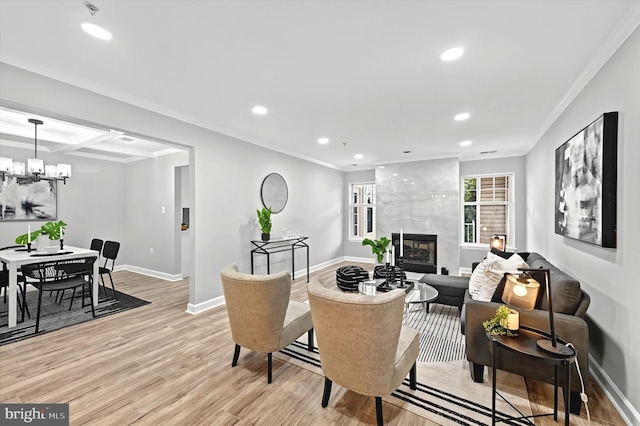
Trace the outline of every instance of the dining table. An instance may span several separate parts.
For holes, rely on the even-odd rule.
[[[19,268],[24,265],[46,262],[62,261],[94,256],[98,258],[93,266],[93,286],[92,290],[94,307],[97,307],[98,303],[99,275],[99,252],[95,250],[65,245],[63,249],[56,253],[40,252],[32,249],[29,253],[26,248],[13,248],[0,250],[0,260],[6,264],[9,272],[8,303],[8,328],[16,327],[17,321],[17,276]]]

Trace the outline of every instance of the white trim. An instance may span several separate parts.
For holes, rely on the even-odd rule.
[[[220,296],[197,304],[187,303],[187,309],[185,312],[192,315],[196,315],[208,310],[224,305],[225,301],[224,296]]]
[[[336,264],[344,260],[344,256],[340,258],[336,258],[319,264],[310,266],[309,268],[309,272],[312,273],[331,265]],[[295,274],[298,278],[305,276],[306,278],[306,268],[299,271],[296,271]]]
[[[529,146],[525,154],[529,152],[580,93],[611,57],[635,30],[640,24],[640,3],[635,3],[626,13],[622,21],[614,30],[600,47],[596,53],[548,118],[540,128],[529,141]]]
[[[372,257],[360,258],[362,257],[355,257],[345,256],[341,259],[344,261],[354,262],[369,263],[375,263],[375,259]]]
[[[618,412],[627,425],[640,425],[640,414],[610,378],[602,368],[595,360],[591,354],[589,354],[589,358],[590,372],[593,378],[601,388],[604,393]]]
[[[114,268],[114,271],[124,270],[145,275],[173,282],[182,280],[183,278],[182,274],[168,274],[166,273],[130,265],[119,265]]]

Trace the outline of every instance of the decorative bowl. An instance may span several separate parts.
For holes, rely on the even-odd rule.
[[[57,246],[49,246],[44,248],[44,250],[48,253],[55,253],[59,251],[59,247]]]

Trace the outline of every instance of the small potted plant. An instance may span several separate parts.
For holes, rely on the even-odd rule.
[[[382,263],[384,254],[391,241],[386,237],[381,237],[380,239],[374,240],[366,238],[362,241],[362,246],[369,245],[371,246],[372,254],[376,255],[376,259],[378,264]]]
[[[483,322],[483,326],[488,333],[492,335],[505,335],[509,337],[513,337],[518,335],[517,331],[511,330],[507,327],[508,325],[508,319],[509,315],[512,311],[506,306],[502,305],[496,311],[495,316],[491,319]]]
[[[270,241],[270,233],[272,228],[271,213],[271,207],[267,208],[263,207],[261,210],[259,209],[256,210],[260,226],[262,233],[262,241]]]

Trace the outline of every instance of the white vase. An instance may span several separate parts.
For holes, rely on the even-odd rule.
[[[39,251],[45,251],[45,248],[49,246],[49,239],[47,235],[39,235],[36,239],[36,250]]]

